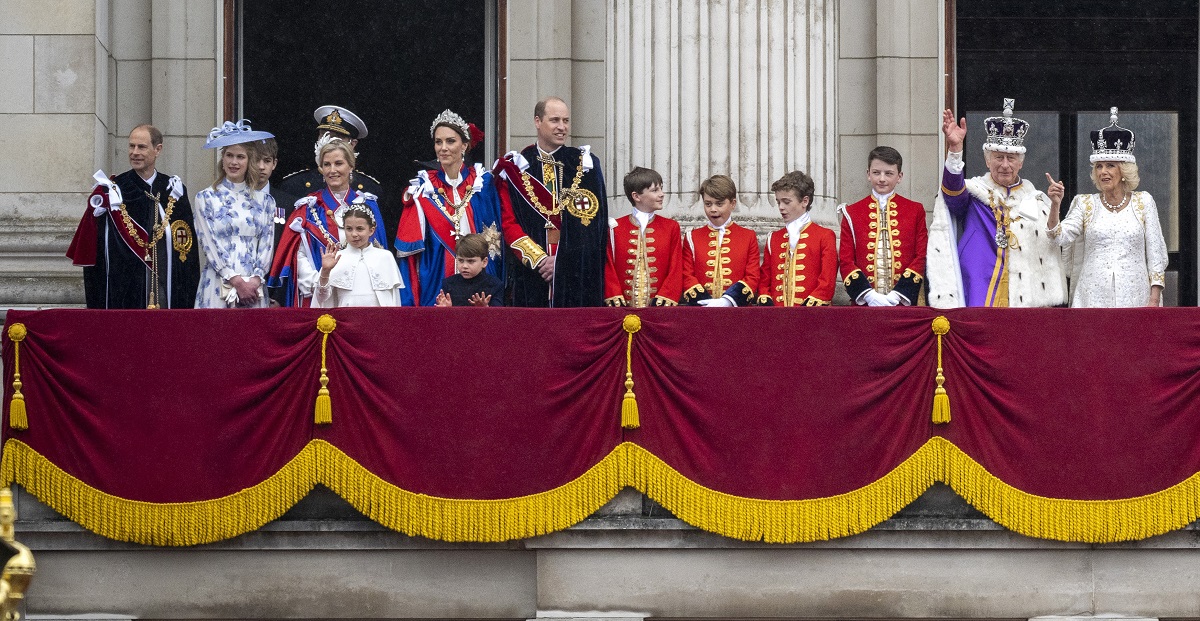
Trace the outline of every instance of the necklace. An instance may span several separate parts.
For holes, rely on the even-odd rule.
[[[1116,213],[1122,210],[1128,203],[1131,197],[1129,193],[1124,194],[1123,198],[1120,203],[1116,205],[1112,205],[1108,203],[1103,193],[1101,193],[1100,198],[1102,204],[1108,211]]]

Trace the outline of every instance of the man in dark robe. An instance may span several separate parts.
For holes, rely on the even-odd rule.
[[[77,265],[83,266],[87,308],[190,308],[194,306],[200,273],[200,255],[194,232],[194,221],[186,187],[179,178],[157,171],[155,165],[163,147],[162,132],[150,125],[140,125],[130,132],[128,151],[132,169],[110,179],[98,170],[88,206],[66,255]]]
[[[506,254],[506,305],[529,307],[582,307],[603,306],[605,253],[609,224],[604,178],[597,156],[593,155],[589,146],[573,147],[565,145],[570,127],[569,108],[561,98],[549,97],[538,102],[533,113],[538,141],[519,153],[511,152],[498,161],[494,174],[500,181],[504,241],[512,251]]]

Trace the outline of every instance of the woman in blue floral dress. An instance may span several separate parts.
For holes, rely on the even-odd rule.
[[[206,148],[221,148],[220,173],[213,185],[199,192],[194,202],[196,234],[204,257],[195,308],[267,307],[270,301],[266,294],[265,282],[272,260],[274,201],[270,195],[253,189],[259,186],[256,145],[259,141],[273,136],[266,132],[252,131],[245,120],[236,124],[229,122],[211,132]]]

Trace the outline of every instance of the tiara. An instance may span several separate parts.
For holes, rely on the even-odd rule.
[[[447,124],[453,126],[468,142],[472,142],[472,135],[469,124],[459,115],[448,109],[446,109],[434,119],[430,129],[430,136],[432,138],[437,127],[442,124]]]
[[[999,117],[990,117],[985,120],[986,139],[983,146],[983,150],[1023,154],[1026,150],[1023,141],[1029,129],[1029,122],[1012,116],[1015,100],[1010,98],[1004,98],[1003,115]]]
[[[1110,126],[1101,129],[1092,131],[1090,136],[1093,151],[1089,159],[1092,164],[1101,161],[1136,162],[1133,152],[1136,140],[1135,134],[1131,130],[1117,126],[1118,114],[1118,108],[1113,106],[1110,110]]]
[[[322,134],[314,144],[314,155],[317,165],[320,166],[320,155],[322,148],[332,142],[337,141],[345,144],[349,151],[350,144],[344,138],[327,133]],[[354,157],[357,158],[359,154],[354,151]]]
[[[347,216],[352,214],[363,218],[369,222],[372,228],[376,227],[375,217],[370,207],[363,203],[354,202],[347,206],[343,213],[343,219]]]

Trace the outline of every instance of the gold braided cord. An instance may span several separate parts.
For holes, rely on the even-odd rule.
[[[25,324],[17,322],[10,325],[7,331],[8,336],[13,345],[14,357],[13,395],[9,407],[9,420],[11,429],[24,430],[28,429],[28,424],[26,404],[22,390],[23,384],[21,380],[20,365],[20,343],[29,335]]]
[[[326,485],[371,519],[388,528],[414,536],[454,542],[496,542],[533,537],[565,529],[587,518],[625,487],[635,487],[685,521],[701,529],[739,540],[790,543],[826,540],[860,533],[893,516],[936,482],[945,482],[975,507],[1009,530],[1028,536],[1074,542],[1105,543],[1143,539],[1182,528],[1200,516],[1200,472],[1168,489],[1139,497],[1111,500],[1075,500],[1048,498],[1023,492],[1001,481],[945,438],[935,437],[885,476],[856,490],[829,497],[798,500],[765,500],[726,494],[693,482],[641,446],[624,442],[577,479],[552,489],[523,497],[489,500],[440,498],[407,491],[385,481],[324,440],[312,440],[289,463],[261,483],[221,498],[187,503],[150,503],[114,497],[81,482],[17,439],[8,439],[0,466],[0,485],[19,484],[53,509],[90,530],[111,539],[159,546],[187,546],[219,541],[261,528],[301,500],[318,483]]]

